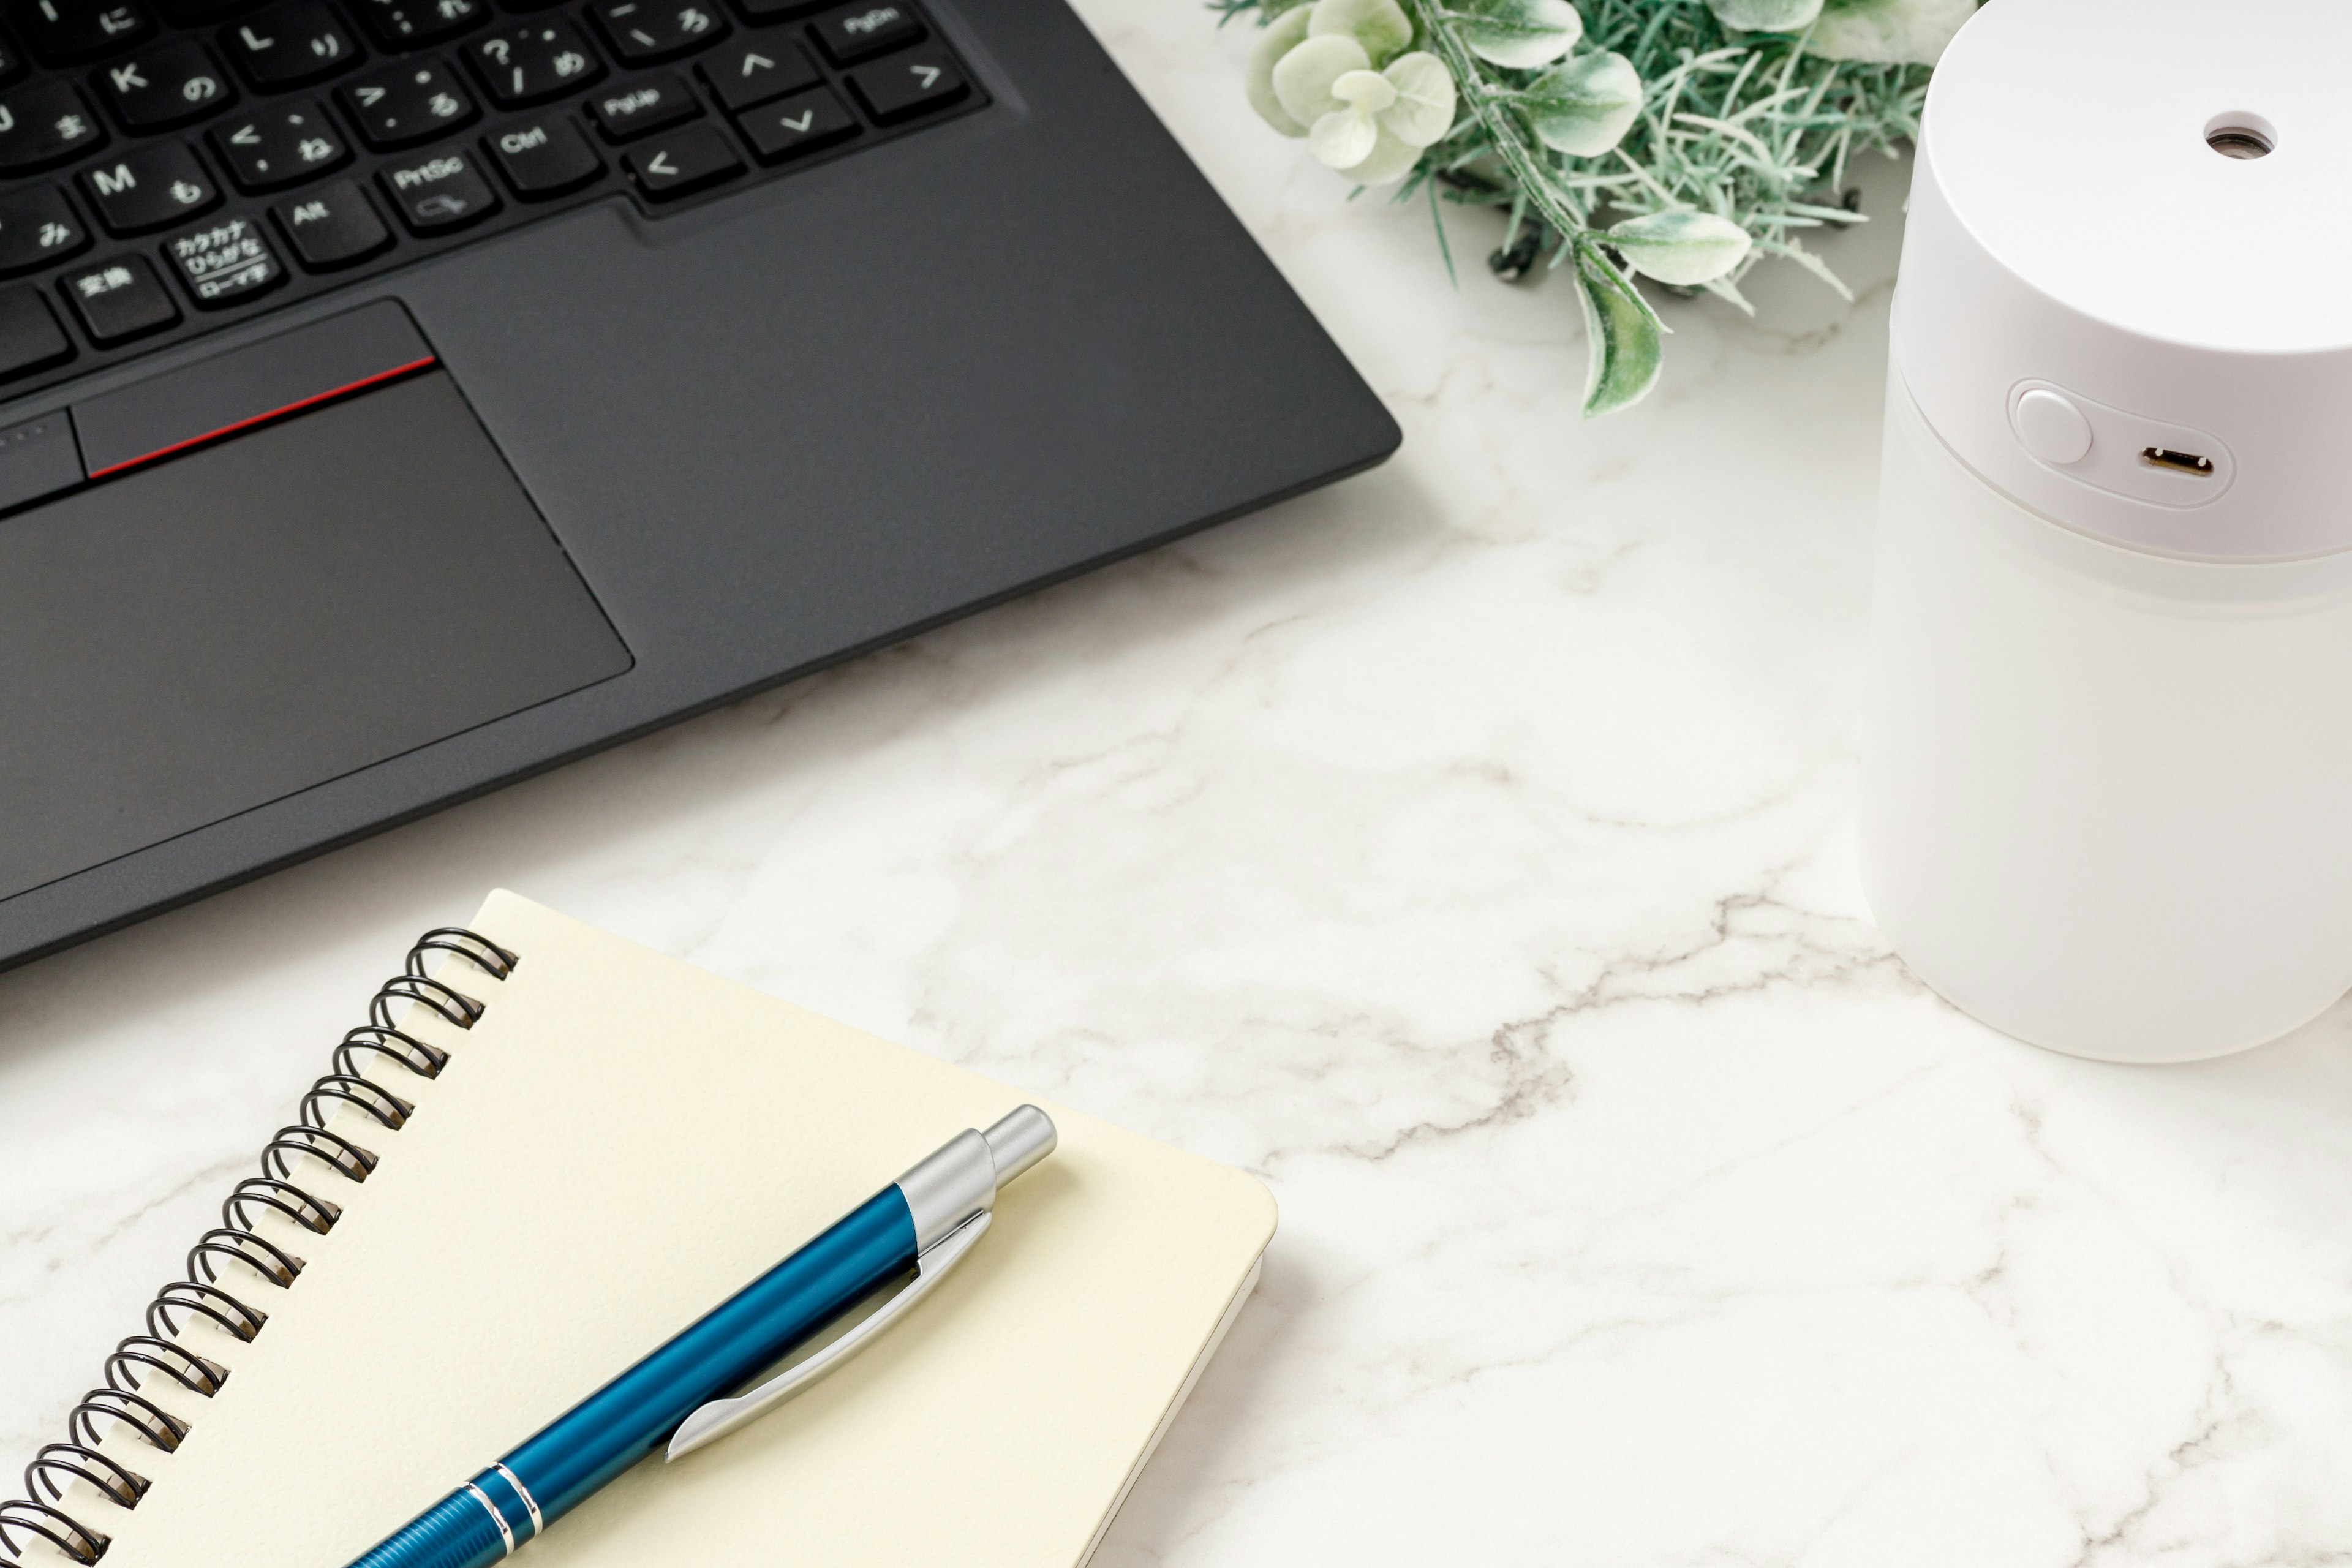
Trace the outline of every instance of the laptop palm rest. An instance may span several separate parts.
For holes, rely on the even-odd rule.
[[[623,672],[632,658],[446,374],[434,369],[0,519],[0,899],[188,832]]]

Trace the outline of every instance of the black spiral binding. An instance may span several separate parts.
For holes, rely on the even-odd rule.
[[[291,1181],[300,1156],[322,1161],[345,1181],[362,1183],[378,1164],[377,1153],[325,1127],[338,1101],[357,1106],[386,1131],[399,1131],[415,1108],[362,1073],[374,1058],[389,1057],[427,1079],[439,1076],[449,1053],[394,1027],[394,1009],[404,1002],[422,1006],[460,1029],[471,1029],[486,1005],[424,972],[434,952],[464,960],[492,980],[504,981],[520,961],[517,954],[460,927],[427,931],[409,950],[403,973],[380,986],[370,1005],[369,1023],[351,1030],[333,1051],[333,1069],[301,1098],[298,1123],[279,1130],[263,1149],[260,1175],[239,1183],[223,1205],[223,1225],[205,1233],[188,1255],[185,1279],[167,1283],[146,1310],[146,1332],[122,1340],[103,1368],[105,1386],[93,1390],[70,1412],[67,1441],[42,1447],[24,1474],[26,1495],[0,1504],[0,1568],[19,1568],[18,1555],[29,1539],[44,1540],[86,1568],[105,1554],[110,1538],[80,1523],[58,1507],[70,1483],[83,1480],[125,1508],[135,1507],[149,1489],[149,1480],[98,1449],[110,1429],[125,1426],[160,1452],[174,1451],[192,1427],[138,1393],[144,1379],[159,1374],[208,1399],[227,1381],[230,1369],[183,1349],[173,1336],[191,1317],[205,1317],[241,1342],[251,1342],[270,1315],[222,1285],[222,1271],[231,1261],[245,1267],[236,1289],[251,1294],[244,1279],[282,1290],[291,1287],[305,1261],[255,1231],[256,1212],[269,1210],[316,1234],[325,1235],[341,1216],[341,1207]]]

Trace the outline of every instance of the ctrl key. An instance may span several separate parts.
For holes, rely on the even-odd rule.
[[[72,358],[74,348],[44,299],[31,285],[21,285],[0,289],[0,381],[11,380]]]

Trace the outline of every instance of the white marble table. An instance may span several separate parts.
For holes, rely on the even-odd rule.
[[[1759,276],[1761,320],[1681,304],[1664,385],[1631,414],[1580,423],[1580,330],[1564,288],[1504,289],[1477,268],[1492,230],[1457,224],[1462,287],[1449,289],[1419,209],[1361,202],[1249,117],[1236,86],[1246,39],[1181,0],[1084,0],[1088,19],[1404,424],[1404,451],[1381,471],[0,978],[0,1457],[44,1442],[416,929],[465,916],[497,882],[717,970],[1259,1173],[1284,1210],[1262,1289],[1114,1529],[1104,1566],[1470,1563],[1721,1568],[1735,1564],[2317,1564],[2352,1558],[2352,1055],[2345,1010],[2250,1057],[2167,1070],[2091,1066],[2015,1045],[1962,1019],[1912,982],[1871,926],[1852,872],[1853,735],[1885,330],[1904,171],[1872,174],[1869,230],[1832,247],[1862,295],[1850,308],[1799,275]]]

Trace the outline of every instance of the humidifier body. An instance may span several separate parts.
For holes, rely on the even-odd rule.
[[[2082,1055],[2135,1062],[2198,1058],[2260,1044],[2305,1023],[2352,987],[2352,310],[2333,274],[2352,247],[2352,120],[2325,66],[2352,37],[2352,20],[2320,4],[2267,0],[2221,10],[2180,0],[1992,0],[1953,42],[1929,89],[1894,311],[1860,815],[1861,873],[1874,915],[1913,972],[1963,1011],[2024,1040]]]

